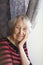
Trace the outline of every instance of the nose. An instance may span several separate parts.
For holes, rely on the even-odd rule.
[[[23,31],[20,27],[19,34],[22,35],[23,33]]]

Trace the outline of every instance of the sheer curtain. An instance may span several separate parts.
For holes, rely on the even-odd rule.
[[[35,20],[38,13],[40,0],[29,0],[29,2],[26,14],[29,18],[32,24],[32,28],[34,28],[36,24]]]

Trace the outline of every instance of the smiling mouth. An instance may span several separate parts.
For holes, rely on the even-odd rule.
[[[18,38],[22,38],[24,36],[18,36]]]
[[[19,38],[23,38],[23,36],[18,35],[17,37]]]
[[[16,35],[19,37],[23,37],[23,35]]]

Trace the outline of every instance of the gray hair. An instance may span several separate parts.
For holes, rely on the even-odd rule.
[[[27,26],[29,30],[30,33],[32,30],[32,25],[28,17],[26,16],[18,15],[20,16],[16,16],[13,20],[12,18],[8,23],[8,25],[10,32],[13,32],[14,27],[16,23],[19,19],[23,20],[23,21]]]

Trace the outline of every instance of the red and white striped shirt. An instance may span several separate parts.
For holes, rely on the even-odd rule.
[[[0,40],[0,65],[23,65],[21,63],[20,54],[18,48],[10,42],[7,38],[4,38]],[[29,60],[28,55],[27,49],[26,46],[26,42],[23,47],[27,57]],[[32,65],[31,62],[30,65]]]

